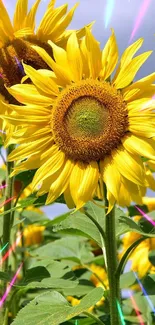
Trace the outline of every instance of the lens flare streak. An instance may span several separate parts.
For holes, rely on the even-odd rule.
[[[145,325],[143,321],[142,317],[138,309],[138,307],[135,300],[129,291],[129,295],[133,306],[136,313],[137,317],[139,320],[139,324],[141,325]]]
[[[0,261],[0,267],[3,263],[9,256],[15,248],[19,243],[22,236],[22,233],[20,233],[17,238],[16,240],[9,249],[6,253],[2,258]],[[5,247],[9,244],[8,243],[2,248],[4,251]]]
[[[135,206],[137,210],[141,213],[143,217],[149,221],[153,226],[155,226],[155,222],[145,213],[143,212],[145,211],[141,210],[138,206]]]
[[[125,320],[124,322],[124,318],[121,307],[119,302],[117,300],[117,307],[120,317],[121,323],[122,325],[126,325]]]
[[[7,184],[3,185],[0,185],[0,189],[6,188],[7,186]]]
[[[7,247],[8,243],[7,243],[1,248],[0,253],[4,251],[3,250]]]
[[[137,19],[135,23],[135,25],[131,34],[129,42],[131,42],[137,31],[141,24],[144,17],[151,2],[151,0],[143,0],[143,2],[140,9]]]
[[[112,0],[107,0],[107,4],[105,12],[105,27],[106,29],[108,25],[112,15],[114,7],[114,2],[116,1]]]
[[[146,291],[138,277],[136,273],[134,272],[133,272],[138,283],[139,284],[144,295],[147,300],[150,307],[154,314],[155,316],[155,308],[153,304]]]
[[[14,284],[21,269],[23,265],[23,262],[22,262],[17,270],[17,271],[11,281],[6,290],[4,294],[0,300],[0,307],[2,307],[2,306],[11,290],[11,288]]]
[[[12,196],[14,197],[8,199],[1,204],[0,207],[1,208],[2,207],[7,203],[16,198],[16,196]]]

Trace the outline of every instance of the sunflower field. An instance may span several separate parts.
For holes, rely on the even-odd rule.
[[[155,119],[155,69],[154,38],[150,49],[148,39],[148,30],[151,38],[153,34],[151,16],[155,7],[151,0],[139,0],[134,4],[127,0],[107,0],[103,5],[103,0],[81,0],[80,4],[70,0],[66,3],[61,0],[29,0],[0,0],[0,325],[151,325],[155,325]],[[132,22],[131,30],[127,34],[125,16]],[[152,56],[152,62],[140,73]],[[96,36],[98,29],[100,37]]]

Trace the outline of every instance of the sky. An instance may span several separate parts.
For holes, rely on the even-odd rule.
[[[137,80],[155,71],[155,23],[154,16],[155,0],[81,0],[77,9],[76,10],[73,20],[69,27],[72,29],[78,29],[95,20],[95,23],[93,27],[93,33],[100,43],[102,48],[109,37],[111,33],[111,27],[115,30],[120,55],[124,51],[127,46],[142,36],[144,39],[144,44],[137,54],[139,54],[145,51],[154,50],[153,54],[149,58],[142,67],[137,74],[135,80]],[[64,205],[54,204],[54,205],[46,207],[45,210],[51,218],[62,213],[67,211],[67,207]],[[38,25],[49,2],[49,0],[42,0],[37,13],[36,25]],[[4,3],[11,17],[13,16],[16,0],[3,0]],[[60,6],[67,2],[70,9],[78,1],[72,0],[57,0],[56,7]],[[135,26],[138,21],[138,16],[140,12],[143,17],[139,27],[135,33],[131,43],[129,42],[132,33]],[[33,0],[29,0],[29,7],[31,7],[34,2]],[[149,191],[147,195],[154,196],[153,192]],[[146,12],[141,10],[142,6],[147,8]]]

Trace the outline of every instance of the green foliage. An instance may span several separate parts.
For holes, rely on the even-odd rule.
[[[133,272],[127,272],[123,274],[122,274],[120,278],[120,287],[121,289],[128,288],[135,283],[136,279],[135,280],[135,276]]]
[[[32,170],[28,170],[20,173],[15,176],[15,181],[19,181],[22,182],[23,186],[26,187],[31,183],[33,178],[36,171],[36,169]]]
[[[24,308],[19,312],[16,318],[13,323],[13,325],[48,325],[46,324],[58,325],[65,321],[77,316],[84,312],[89,308],[94,305],[102,298],[103,292],[103,288],[95,288],[83,298],[81,300],[80,304],[74,307],[72,307],[62,295],[58,292],[54,291],[42,294],[37,297]]]
[[[155,266],[155,250],[151,250],[153,251],[150,251],[148,256],[151,263],[151,264]]]
[[[40,247],[36,249],[31,252],[32,255],[41,258],[49,258],[57,260],[64,259],[72,260],[73,261],[81,264],[86,263],[93,257],[93,254],[88,249],[87,243],[80,238],[71,236],[67,238],[65,237],[61,239],[59,239],[51,243],[49,243]]]

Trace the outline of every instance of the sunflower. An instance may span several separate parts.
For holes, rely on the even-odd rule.
[[[3,116],[7,121],[19,127],[14,134],[14,142],[20,145],[9,155],[9,160],[21,161],[16,167],[12,175],[22,171],[37,168],[32,184],[33,189],[38,189],[38,196],[48,193],[46,204],[50,204],[63,193],[69,207],[76,206],[78,210],[98,192],[98,186],[102,186],[104,181],[107,188],[107,198],[109,202],[109,212],[116,202],[123,206],[129,205],[130,201],[141,202],[143,191],[148,185],[143,158],[155,160],[154,139],[155,133],[154,102],[149,103],[155,88],[152,83],[155,79],[154,73],[134,83],[133,80],[138,70],[153,51],[149,51],[132,58],[143,43],[143,39],[140,39],[128,47],[123,54],[115,73],[111,78],[117,64],[119,55],[114,30],[102,52],[99,43],[93,36],[88,28],[86,28],[86,36],[79,43],[75,31],[71,34],[67,42],[66,51],[49,40],[48,44],[53,48],[54,61],[45,50],[37,46],[32,46],[55,73],[53,77],[47,77],[47,71],[37,71],[32,67],[24,65],[25,73],[32,81],[33,85],[22,84],[13,86],[9,89],[10,94],[25,106],[12,105],[8,106],[14,111],[14,116]]]
[[[24,75],[23,67],[21,61],[31,65],[37,69],[42,68],[47,68],[46,64],[30,45],[32,44],[36,44],[47,50],[50,55],[52,55],[52,48],[47,44],[47,40],[51,40],[57,45],[65,47],[66,43],[71,31],[66,29],[72,20],[77,4],[75,4],[71,10],[67,14],[67,3],[57,8],[54,8],[55,0],[51,0],[43,17],[36,31],[35,30],[35,18],[37,10],[41,0],[36,0],[34,4],[28,12],[28,0],[17,0],[16,6],[13,19],[13,24],[11,21],[2,0],[0,0],[0,10],[1,14],[0,25],[0,93],[3,95],[5,99],[12,103],[15,103],[15,99],[8,93],[3,84],[10,86],[19,83]],[[76,32],[78,38],[81,38],[85,32],[84,28]]]
[[[140,278],[144,277],[148,272],[153,272],[154,268],[150,261],[149,260],[148,255],[150,251],[155,249],[155,238],[149,238],[139,244],[130,256],[129,259],[130,263],[131,261],[131,265],[130,269],[138,273]],[[132,232],[128,232],[123,238],[122,240],[123,244],[123,251],[121,252],[121,256],[123,255],[128,248],[129,247],[137,240],[141,237],[141,235],[137,233]],[[136,215],[135,220],[139,220],[141,217]]]

